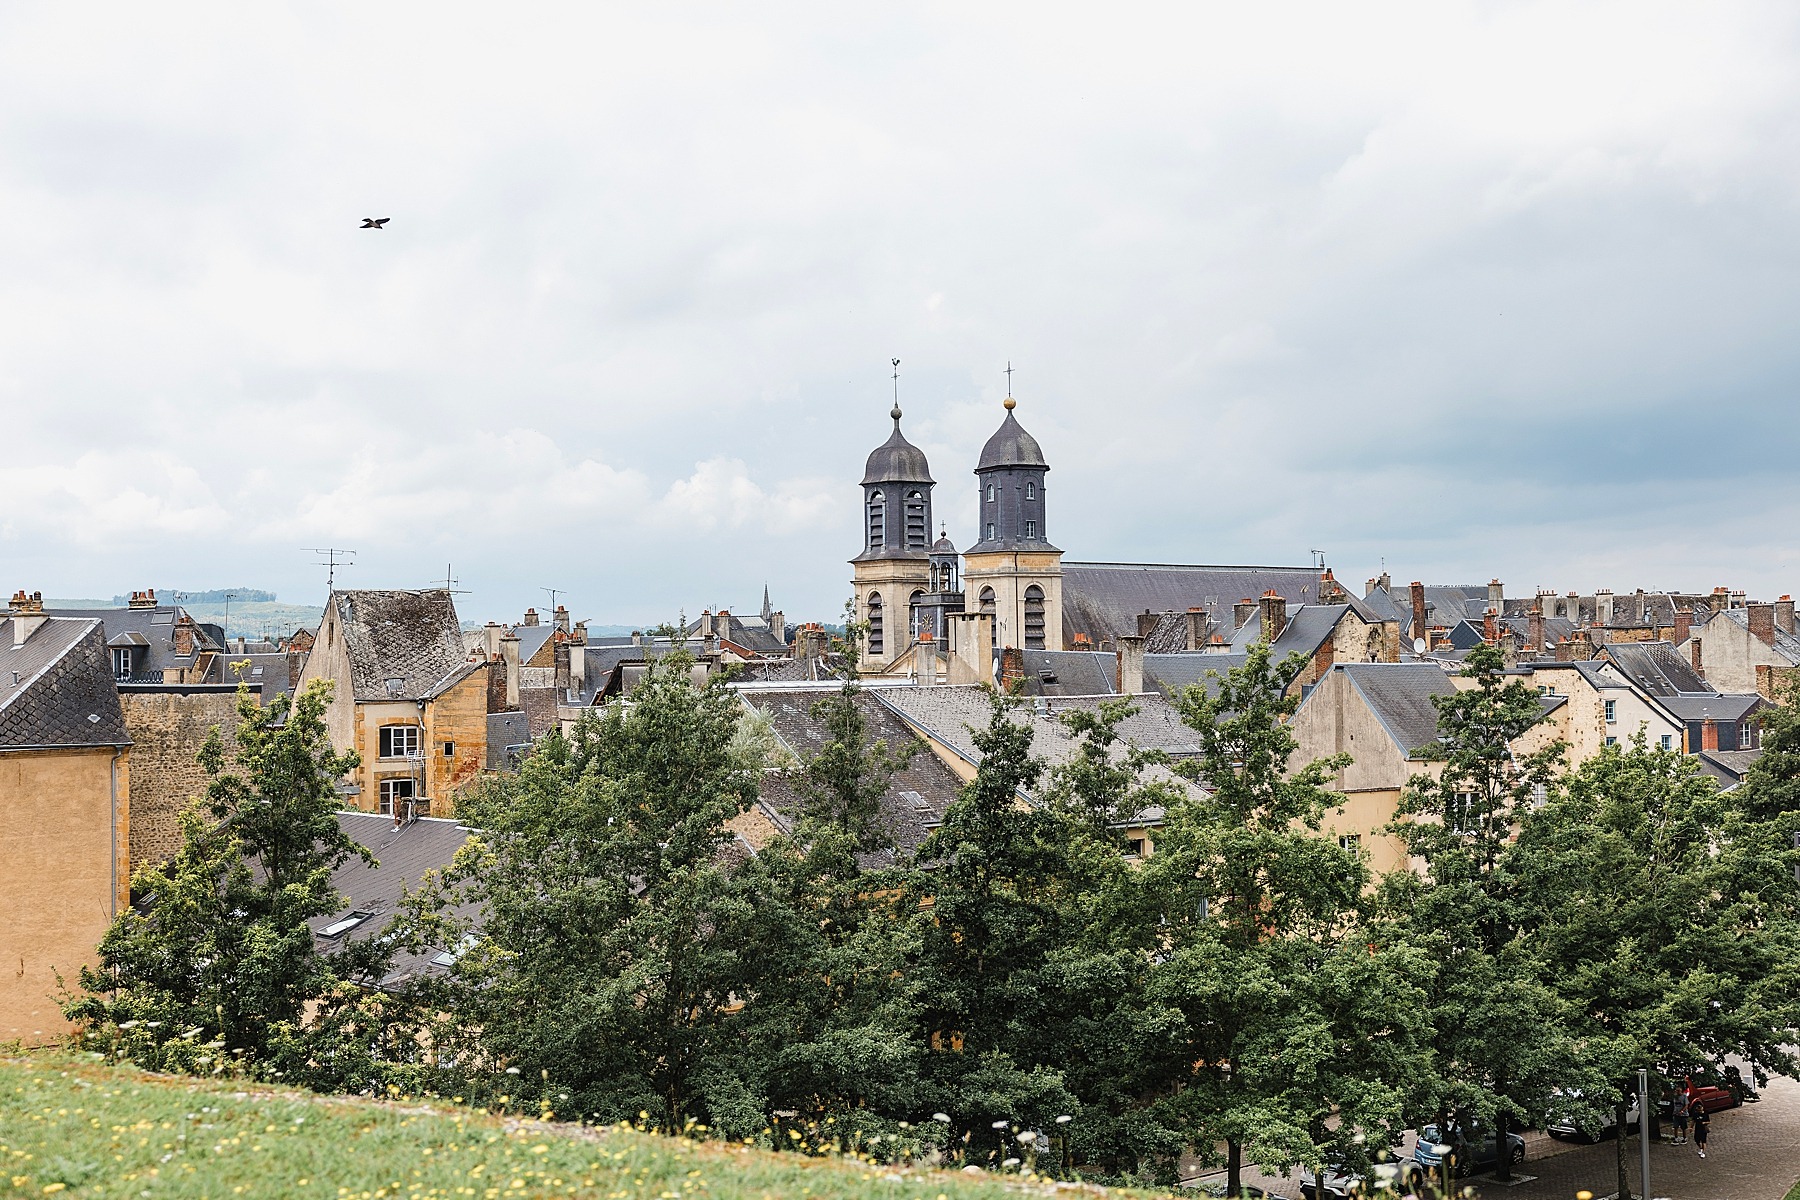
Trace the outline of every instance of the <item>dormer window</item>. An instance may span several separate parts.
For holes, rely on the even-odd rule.
[[[132,676],[132,650],[128,647],[113,648],[113,672],[116,680],[123,681],[129,680]]]

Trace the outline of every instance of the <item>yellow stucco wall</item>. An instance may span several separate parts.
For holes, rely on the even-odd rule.
[[[92,749],[0,753],[0,905],[0,1041],[48,1042],[67,1030],[58,1006],[58,974],[74,990],[81,966],[97,962],[96,946],[118,909],[129,903],[129,770],[125,753],[118,754],[115,803],[114,750]]]
[[[1061,551],[1049,552],[1002,552],[964,555],[963,586],[966,610],[975,611],[981,607],[980,596],[983,588],[991,587],[995,591],[996,612],[995,645],[1002,647],[1024,647],[1024,593],[1034,583],[1043,590],[1045,598],[1045,650],[1063,650]]]

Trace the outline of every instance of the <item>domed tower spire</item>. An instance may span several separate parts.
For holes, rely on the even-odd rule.
[[[914,622],[910,613],[914,597],[926,594],[930,584],[931,510],[933,482],[925,454],[906,439],[901,428],[902,411],[897,397],[898,359],[893,359],[894,399],[889,415],[894,424],[888,439],[868,456],[861,484],[863,495],[863,549],[852,561],[859,619],[865,626],[863,660],[870,667],[884,667],[911,645]]]
[[[1036,439],[1019,424],[1011,384],[1012,367],[1008,362],[1004,420],[984,446],[975,472],[979,488],[979,539],[965,554],[964,588],[970,607],[993,612],[997,644],[1031,649],[1062,649],[1060,550],[1047,540],[1046,479],[1049,466]]]

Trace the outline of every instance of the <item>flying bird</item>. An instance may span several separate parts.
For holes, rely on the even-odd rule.
[[[365,218],[362,224],[359,228],[370,229],[382,229],[391,218]]]

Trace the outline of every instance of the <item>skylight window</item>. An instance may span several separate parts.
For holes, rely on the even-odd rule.
[[[372,917],[372,913],[360,911],[352,911],[344,917],[325,927],[319,934],[324,937],[331,938],[340,937]]]

